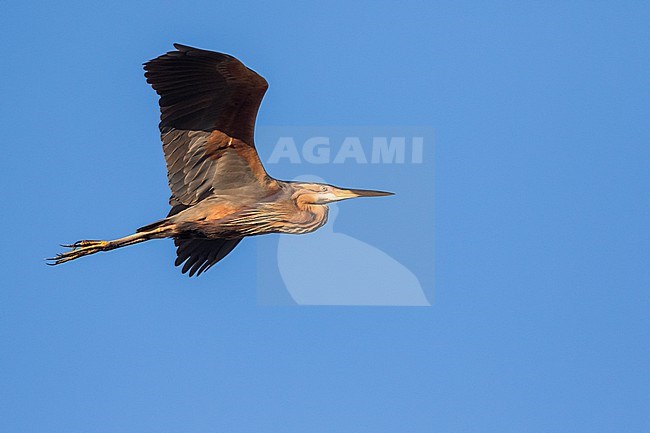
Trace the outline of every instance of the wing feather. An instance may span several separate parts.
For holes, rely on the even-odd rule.
[[[169,184],[172,194],[170,204],[193,205],[211,195],[226,191],[244,196],[259,196],[274,192],[279,186],[264,170],[254,147],[253,135],[256,116],[268,84],[263,78],[230,55],[203,50],[175,44],[176,49],[145,63],[145,77],[160,97],[159,102],[161,114],[160,130],[167,167]]]
[[[222,259],[233,250],[242,239],[241,238],[231,239],[183,239],[179,238],[174,241],[177,248],[177,258],[175,262],[176,267],[183,264],[182,273],[189,273],[189,276],[200,275]]]
[[[144,64],[146,80],[160,96],[161,120],[160,129],[171,128],[184,130],[221,131],[231,137],[239,139],[251,146],[254,145],[253,136],[256,116],[263,97],[268,87],[266,80],[230,55],[175,44],[176,51],[171,51]]]
[[[145,77],[159,96],[161,137],[168,173],[168,181],[172,193],[170,217],[212,195],[226,194],[244,199],[274,194],[280,185],[265,172],[254,146],[254,128],[259,106],[268,87],[266,80],[230,55],[174,44],[175,49],[144,64]],[[174,239],[177,249],[176,266],[182,266],[182,272],[191,275],[200,275],[231,252],[242,239],[211,239],[178,237]]]
[[[177,248],[177,257],[174,263],[177,267],[185,263],[182,268],[183,273],[190,272],[190,276],[199,276],[221,260],[233,250],[242,239],[211,239],[189,238],[175,238],[174,242]],[[187,206],[180,204],[176,204],[170,211],[168,216],[172,216],[188,208]]]

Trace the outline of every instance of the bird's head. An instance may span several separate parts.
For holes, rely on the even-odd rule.
[[[311,204],[324,205],[332,202],[359,197],[372,197],[393,195],[395,193],[373,190],[351,189],[339,188],[328,184],[316,183],[293,183],[294,192],[291,196],[298,201],[305,204]]]

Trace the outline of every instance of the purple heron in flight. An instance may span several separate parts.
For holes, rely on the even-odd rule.
[[[52,266],[102,251],[107,251],[153,239],[173,238],[177,249],[176,267],[183,264],[182,271],[192,276],[201,274],[229,254],[244,237],[272,233],[302,234],[314,231],[326,223],[328,212],[327,203],[357,197],[384,196],[389,192],[340,188],[327,184],[280,181],[269,176],[262,165],[254,145],[254,129],[257,112],[268,86],[265,79],[230,55],[174,44],[175,49],[144,64],[146,80],[159,95],[161,137],[171,192],[171,210],[166,218],[140,228],[134,234],[113,240],[83,240],[64,246],[71,249],[50,259]]]

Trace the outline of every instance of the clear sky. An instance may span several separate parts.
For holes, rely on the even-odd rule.
[[[102,2],[34,2],[9,0],[0,5],[2,157],[0,162],[3,190],[0,303],[0,431],[10,432],[645,432],[650,431],[649,317],[650,257],[649,6],[644,2],[347,2],[311,4],[196,1]],[[340,204],[337,221],[347,234],[379,246],[394,238],[404,264],[430,256],[436,285],[431,307],[258,306],[257,274],[260,257],[255,241],[243,242],[227,259],[198,279],[189,279],[173,267],[174,251],[170,241],[154,241],[50,269],[41,259],[59,251],[58,243],[123,235],[166,214],[168,191],[158,134],[156,96],[143,79],[141,63],[170,49],[174,41],[235,54],[271,82],[258,120],[260,125],[333,125],[426,126],[435,130],[435,183],[386,179],[387,186],[436,206],[428,228],[412,222],[419,210],[400,205],[401,219],[394,218],[390,197]],[[351,169],[348,175],[362,187],[384,187],[380,176],[367,183]],[[271,172],[282,179],[299,175],[280,163]],[[325,166],[312,171],[334,182]],[[435,232],[435,251],[422,235]]]

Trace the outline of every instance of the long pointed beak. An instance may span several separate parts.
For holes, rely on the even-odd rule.
[[[373,190],[351,189],[334,188],[333,193],[334,197],[330,197],[328,201],[336,201],[359,197],[373,197],[395,195],[391,192]]]
[[[395,193],[382,191],[374,190],[352,189],[345,191],[351,195],[351,197],[369,197],[388,196],[393,195]]]

